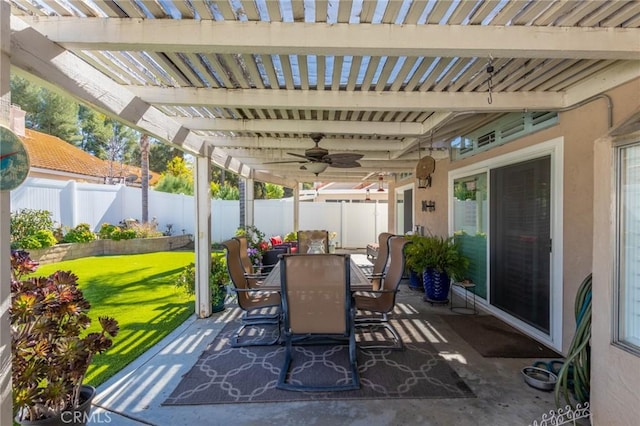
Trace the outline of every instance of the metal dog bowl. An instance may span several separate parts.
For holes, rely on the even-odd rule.
[[[553,390],[558,379],[556,375],[544,369],[536,367],[526,367],[522,369],[522,373],[525,381],[528,385],[540,390],[549,391]]]

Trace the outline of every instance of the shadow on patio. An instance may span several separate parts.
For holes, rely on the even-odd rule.
[[[163,405],[208,346],[227,323],[237,317],[238,309],[228,309],[207,319],[200,320],[193,317],[142,357],[98,388],[91,424],[96,425],[107,421],[122,426],[147,424],[156,425],[288,424],[341,425],[528,425],[555,408],[552,392],[547,393],[535,390],[524,383],[520,370],[534,362],[535,358],[484,358],[449,326],[444,316],[453,315],[448,306],[433,306],[422,301],[422,295],[410,290],[403,284],[397,300],[396,318],[403,317],[396,324],[402,334],[411,335],[414,342],[424,340],[434,347],[440,361],[444,361],[462,380],[475,396],[468,393],[452,398],[444,396],[432,396],[428,398],[315,400],[282,402],[221,403],[197,405]]]

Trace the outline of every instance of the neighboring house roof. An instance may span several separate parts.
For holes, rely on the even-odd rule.
[[[25,136],[21,137],[24,143],[30,158],[31,167],[74,175],[84,176],[93,180],[102,180],[109,175],[109,162],[96,157],[57,137],[29,129],[25,129]],[[120,171],[120,164],[115,164],[114,177],[125,177],[134,174],[139,178],[133,184],[140,184],[141,168],[127,165]],[[150,172],[150,185],[157,183],[160,175],[154,172]]]

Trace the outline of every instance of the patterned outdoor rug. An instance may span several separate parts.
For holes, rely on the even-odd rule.
[[[307,400],[368,399],[410,398],[465,398],[476,397],[473,393],[430,343],[424,341],[407,343],[404,351],[358,349],[358,366],[361,384],[361,389],[354,391],[324,392],[299,392],[279,390],[275,386],[284,360],[285,348],[281,345],[232,348],[228,338],[238,326],[238,322],[230,322],[220,333],[204,352],[190,372],[185,375],[177,387],[163,405],[190,405],[247,402],[277,402]],[[349,380],[348,346],[344,345],[306,345],[294,347],[294,361],[291,368],[291,380],[301,379],[304,383],[325,385]],[[358,336],[358,340],[379,338],[366,333]],[[413,327],[416,320],[412,318]]]

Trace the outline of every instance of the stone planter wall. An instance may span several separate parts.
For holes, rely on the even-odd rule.
[[[101,255],[111,255],[136,254],[172,250],[186,246],[191,243],[191,235],[179,235],[175,236],[115,241],[113,240],[97,240],[87,243],[59,244],[46,249],[36,249],[28,250],[32,259],[37,261],[41,264],[45,264],[85,257]]]

